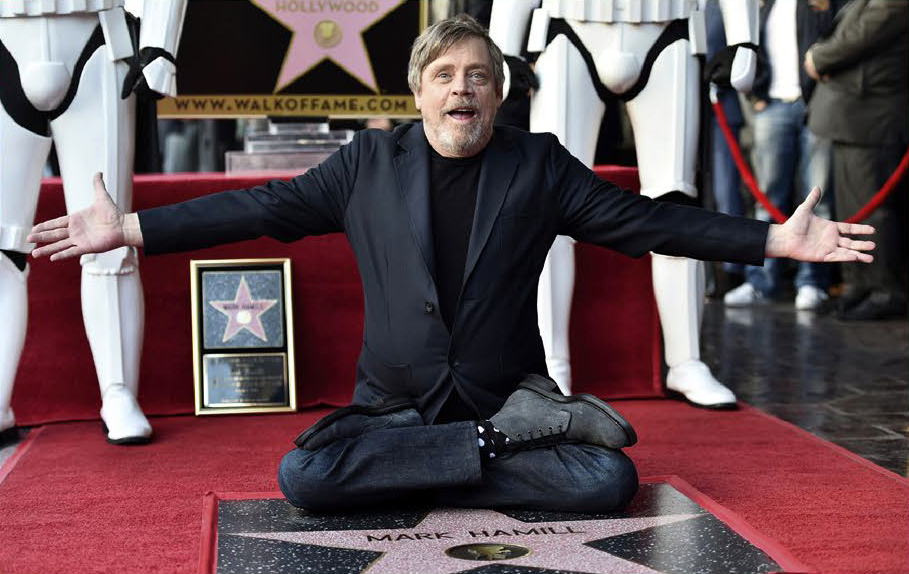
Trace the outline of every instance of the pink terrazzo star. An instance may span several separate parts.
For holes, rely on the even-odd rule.
[[[277,303],[276,299],[268,299],[256,300],[252,299],[245,277],[241,275],[241,280],[234,299],[227,301],[211,301],[210,304],[219,311],[228,317],[228,322],[221,341],[226,342],[242,330],[245,329],[264,342],[268,341],[261,322],[261,315]]]
[[[381,556],[366,568],[369,574],[450,574],[482,566],[483,562],[452,557],[445,553],[450,548],[467,544],[504,544],[520,546],[531,550],[526,555],[494,561],[499,564],[584,572],[605,572],[635,574],[655,574],[654,570],[585,545],[584,543],[653,527],[687,520],[699,515],[689,514],[603,520],[588,520],[542,523],[526,523],[492,510],[452,509],[437,509],[428,513],[416,527],[406,529],[299,532],[256,532],[236,533],[242,536],[306,544],[381,552]]]
[[[378,88],[362,34],[367,29],[405,1],[403,0],[252,0],[254,4],[285,26],[293,35],[282,66],[275,89],[275,93],[294,81],[323,60],[330,59],[365,85],[378,93]]]

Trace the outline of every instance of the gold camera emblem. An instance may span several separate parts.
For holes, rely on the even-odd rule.
[[[322,20],[315,25],[314,32],[314,38],[317,44],[323,48],[331,48],[335,46],[340,42],[342,35],[341,28],[339,24],[332,20]]]
[[[529,549],[521,546],[506,544],[468,544],[449,548],[445,551],[447,555],[457,559],[480,561],[486,561],[507,560],[521,557],[530,553]]]

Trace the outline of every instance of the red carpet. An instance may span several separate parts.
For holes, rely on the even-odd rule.
[[[66,572],[195,572],[199,567],[204,496],[206,492],[267,492],[276,490],[275,466],[296,432],[319,414],[314,412],[297,415],[210,417],[170,417],[154,419],[157,440],[147,447],[125,448],[105,444],[96,421],[46,426],[0,485],[0,568],[4,573]],[[707,412],[669,401],[617,401],[616,405],[637,428],[641,442],[629,451],[643,476],[675,475],[740,517],[764,537],[775,541],[812,572],[906,572],[909,558],[909,482],[788,425],[751,409],[734,412]]]
[[[296,351],[298,406],[348,403],[362,334],[362,294],[352,254],[343,236],[336,234],[285,244],[267,238],[181,254],[142,258],[141,271],[146,300],[146,331],[141,374],[140,401],[147,414],[177,414],[193,412],[189,276],[190,259],[291,257]],[[634,260],[591,245],[577,246],[578,273],[571,324],[572,351],[576,391],[611,397],[651,397],[660,395],[657,320],[650,282],[649,256]],[[30,308],[29,327],[12,402],[19,424],[31,425],[54,421],[97,419],[100,403],[95,374],[83,328],[79,298],[79,264],[73,260],[55,264],[44,259],[32,261],[29,280]],[[134,208],[140,209],[183,200],[207,193],[256,185],[266,178],[230,178],[217,174],[182,174],[174,176],[136,176]],[[64,213],[62,188],[58,178],[43,183],[37,216],[38,221],[55,217]],[[600,175],[624,187],[638,188],[635,168],[610,167],[597,169]],[[602,362],[604,354],[622,359]]]

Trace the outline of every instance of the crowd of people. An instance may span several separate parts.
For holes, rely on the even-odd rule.
[[[906,63],[909,59],[909,4],[902,2],[865,0],[848,3],[838,0],[768,0],[762,3],[758,74],[748,98],[753,134],[753,165],[759,187],[776,207],[786,213],[817,184],[825,193],[816,211],[821,217],[845,219],[859,211],[895,170],[909,143],[909,79]],[[841,320],[873,320],[906,316],[906,187],[905,182],[865,220],[879,230],[875,263],[863,269],[845,266],[834,270],[828,264],[799,263],[795,275],[795,308],[802,310],[823,310],[835,276],[839,275],[838,298],[834,311]],[[745,267],[742,284],[726,292],[722,300],[728,306],[758,305],[781,297],[784,261],[767,260],[762,267]],[[737,182],[714,181],[718,205],[724,205],[722,198],[742,193]],[[769,221],[767,212],[758,204],[755,208],[755,217]]]

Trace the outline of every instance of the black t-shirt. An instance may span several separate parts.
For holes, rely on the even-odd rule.
[[[438,292],[440,313],[446,325],[451,329],[463,281],[470,235],[472,228],[476,204],[482,158],[482,153],[468,158],[445,158],[430,148],[431,155],[430,164],[431,214],[435,259],[435,280]],[[454,387],[435,420],[436,424],[461,420],[474,420],[477,414],[461,397]]]
[[[450,330],[460,294],[476,203],[482,157],[482,153],[468,158],[445,158],[431,149],[431,167],[430,178],[432,227],[435,257],[435,281],[438,289],[440,311],[443,319]]]

